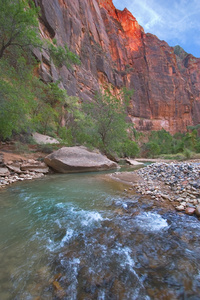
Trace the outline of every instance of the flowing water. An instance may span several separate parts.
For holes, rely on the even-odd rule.
[[[133,193],[125,193],[121,184],[104,179],[105,175],[99,174],[78,174],[74,175],[54,175],[38,180],[16,184],[0,192],[0,300],[13,300],[92,299],[104,300],[114,299],[200,299],[200,223],[195,217],[179,214],[156,205],[153,201]]]

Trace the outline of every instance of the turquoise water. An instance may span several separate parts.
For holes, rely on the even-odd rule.
[[[103,174],[94,173],[88,174],[52,175],[36,181],[19,183],[0,191],[0,285],[0,300],[13,299],[17,300],[34,299],[139,299],[199,299],[200,291],[200,222],[194,217],[178,214],[156,206],[153,200],[146,199],[134,193],[125,193],[121,184],[109,181]]]

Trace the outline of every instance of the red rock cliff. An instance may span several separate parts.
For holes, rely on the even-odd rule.
[[[50,62],[47,54],[37,54],[41,61],[41,75],[45,81],[61,78],[63,85],[70,95],[75,95],[84,100],[92,98],[100,86],[111,85],[116,94],[124,85],[135,90],[129,109],[129,115],[138,130],[157,130],[163,128],[173,133],[186,130],[186,126],[200,124],[200,60],[190,55],[176,55],[172,47],[152,34],[145,34],[143,29],[132,15],[126,8],[122,11],[116,9],[111,0],[35,0],[36,5],[40,5],[42,14],[40,21],[41,35],[50,39],[56,38],[59,44],[68,44],[69,48],[80,56],[82,64],[72,71],[64,67],[58,70]]]

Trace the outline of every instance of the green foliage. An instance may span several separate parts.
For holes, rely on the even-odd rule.
[[[190,130],[196,130],[200,129],[200,124],[198,124],[194,126],[187,126],[187,129]]]
[[[169,132],[167,132],[167,131],[163,129],[159,131],[152,131],[150,137],[149,136],[149,141],[155,143],[153,144],[157,144],[160,150],[158,151],[161,153],[166,154],[171,153],[172,149],[172,141],[173,139]]]
[[[52,59],[57,67],[61,67],[66,64],[67,68],[71,68],[72,66],[72,64],[80,65],[81,63],[79,57],[74,53],[70,51],[67,45],[63,46],[65,47],[59,46],[58,47],[56,40],[52,41],[55,43],[51,44],[53,43],[48,43],[48,49],[50,53]]]
[[[135,157],[139,155],[140,150],[137,143],[135,141],[127,140],[129,139],[125,140],[123,144],[122,145],[122,152],[123,156],[128,157]]]
[[[15,53],[14,52],[17,48],[25,50],[41,45],[41,41],[39,37],[38,22],[38,12],[34,5],[33,1],[25,0],[0,0],[0,53],[0,59],[4,56],[9,52]]]
[[[11,137],[13,131],[19,132],[25,129],[29,129],[30,124],[28,116],[35,104],[34,96],[30,88],[33,77],[32,72],[32,66],[26,64],[27,57],[22,57],[19,50],[13,58],[7,55],[7,59],[2,58],[0,61],[0,138],[5,139]],[[9,61],[12,59],[13,67]]]
[[[200,140],[198,140],[196,144],[195,149],[197,153],[200,153]]]
[[[81,113],[79,99],[76,97],[68,96],[67,92],[59,87],[59,82],[55,82],[42,86],[42,92],[38,96],[37,103],[35,109],[32,113],[32,117],[31,118],[34,125],[35,130],[43,134],[48,134],[52,136],[54,132],[62,139],[71,144],[73,139],[71,135],[72,131],[76,131],[77,124],[82,118],[84,114]]]
[[[159,155],[159,158],[167,159],[172,160],[179,160],[181,161],[185,159],[185,157],[183,153],[177,153],[175,154],[165,154]]]
[[[149,142],[142,147],[143,149],[143,155],[145,155],[149,157],[158,155],[159,153],[163,157],[167,155],[172,156],[176,159],[173,155],[175,155],[174,154],[183,158],[187,158],[187,159],[191,157],[193,152],[196,151],[197,153],[200,152],[200,139],[198,136],[197,128],[193,129],[193,130],[189,132],[185,133],[177,133],[173,136],[171,136],[168,132],[163,129],[159,131],[152,131],[149,137]]]
[[[128,103],[132,94],[132,90],[131,92],[124,89],[121,95],[121,100],[112,95],[109,91],[105,91],[105,93],[98,93],[95,98],[93,102],[83,105],[83,109],[85,114],[85,122],[84,122],[81,135],[79,135],[80,141],[83,142],[83,138],[87,144],[89,144],[100,149],[107,154],[111,154],[116,153],[117,155],[124,156],[124,155],[135,156],[139,151],[137,145],[129,139],[128,132],[128,125],[126,122],[126,111]]]
[[[57,150],[55,145],[51,144],[40,144],[42,145],[37,145],[37,150],[43,153],[49,154],[56,150]]]
[[[67,128],[61,129],[66,122],[68,126],[73,122],[75,123],[80,117],[78,110],[78,99],[74,97],[69,97],[66,92],[59,87],[59,82],[53,83],[46,85],[34,76],[34,68],[37,68],[37,64],[31,52],[32,47],[43,47],[42,43],[39,37],[38,16],[38,12],[32,0],[0,0],[1,9],[0,12],[0,139],[6,139],[11,137],[15,133],[19,133],[22,131],[31,131],[36,130],[42,133],[53,135],[57,134],[67,138]],[[75,63],[80,63],[79,58],[66,47],[56,46],[56,41],[54,43],[50,48],[53,58],[59,65],[65,63],[68,67]]]
[[[68,126],[75,125],[78,119],[81,118],[81,113],[79,110],[79,104],[78,99],[67,95],[67,92],[59,87],[59,82],[51,83],[46,85],[37,78],[33,76],[33,71],[35,64],[33,57],[30,57],[18,50],[15,56],[7,55],[6,59],[2,58],[0,61],[0,139],[10,138],[13,133],[24,131],[37,131],[44,134],[54,135],[54,133],[61,134],[64,138],[64,133],[67,129],[65,128],[61,130],[63,124]]]
[[[186,159],[190,159],[192,155],[192,153],[189,149],[185,148],[183,152],[184,155]]]
[[[160,146],[155,142],[152,141],[148,142],[145,146],[146,149],[148,154],[147,153],[148,157],[153,157],[154,159],[154,157],[159,155],[161,151],[160,150]]]

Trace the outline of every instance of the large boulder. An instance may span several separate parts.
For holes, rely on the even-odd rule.
[[[97,151],[90,151],[84,147],[74,146],[76,147],[64,147],[60,149],[45,157],[45,163],[49,166],[56,171],[60,173],[86,172],[95,171],[100,171],[113,169],[118,167],[117,163],[110,160],[105,156],[101,154]]]
[[[59,144],[59,141],[56,139],[46,135],[44,135],[36,132],[32,134],[33,140],[38,144]]]

